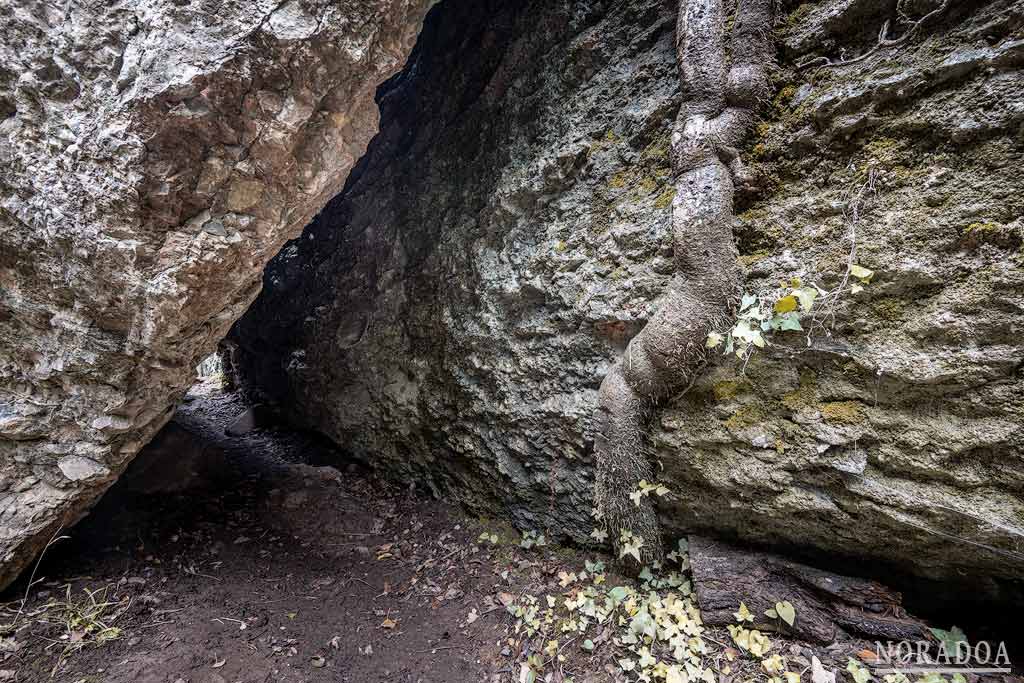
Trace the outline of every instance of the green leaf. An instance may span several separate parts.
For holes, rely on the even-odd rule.
[[[811,287],[795,289],[793,293],[799,301],[801,310],[804,312],[808,312],[812,309],[814,301],[818,294],[817,290]]]
[[[743,294],[740,307],[740,312],[744,311],[757,303],[757,296],[750,294]]]
[[[586,651],[591,652],[596,648],[592,640],[586,638],[581,645],[581,648]]]
[[[855,683],[866,683],[871,680],[871,674],[866,668],[861,666],[853,658],[848,658],[848,663],[846,669],[851,675]]]
[[[802,331],[803,329],[800,323],[799,315],[795,313],[788,313],[771,319],[774,328],[781,331]]]
[[[795,621],[795,609],[789,601],[784,601],[775,603],[775,609],[779,617],[790,626],[793,626]]]
[[[929,629],[942,644],[945,648],[946,652],[951,654],[955,653],[959,643],[967,644],[968,642],[966,635],[959,627],[953,626],[949,631],[933,628]]]

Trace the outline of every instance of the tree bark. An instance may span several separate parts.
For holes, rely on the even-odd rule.
[[[777,631],[789,636],[825,644],[831,643],[844,632],[876,639],[897,640],[922,640],[930,637],[926,624],[907,615],[901,605],[901,595],[877,582],[828,572],[782,558],[773,554],[738,548],[702,537],[691,536],[688,542],[694,587],[704,623],[710,625],[722,625],[738,623],[734,615],[743,601],[755,620],[743,625],[763,631]],[[769,618],[764,612],[782,601],[789,601],[795,609],[796,618],[792,627],[778,618]]]
[[[675,272],[661,304],[649,322],[629,344],[623,357],[611,368],[601,385],[597,418],[596,452],[598,469],[597,500],[617,555],[621,552],[620,536],[624,530],[643,539],[640,563],[627,556],[625,570],[634,572],[663,558],[662,540],[654,507],[648,495],[637,505],[628,497],[641,480],[652,481],[654,472],[646,448],[648,420],[655,402],[687,387],[700,373],[706,361],[705,341],[709,332],[727,325],[739,300],[738,252],[732,235],[733,209],[733,175],[741,168],[737,148],[754,120],[754,110],[768,92],[767,66],[773,57],[771,38],[773,0],[739,0],[727,56],[723,0],[681,0],[676,32],[677,56],[684,99],[673,129],[671,157],[676,179],[676,194],[672,207]]]

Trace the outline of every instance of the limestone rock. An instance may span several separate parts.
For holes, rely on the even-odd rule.
[[[170,0],[82,3],[4,0],[0,2],[0,309],[0,586],[7,584],[59,526],[75,522],[165,421],[191,381],[199,358],[209,353],[256,295],[263,266],[338,191],[377,128],[376,87],[404,64],[431,0],[197,2]]]
[[[359,457],[481,509],[504,509],[524,528],[543,528],[584,542],[591,529],[593,416],[598,382],[653,310],[670,272],[668,136],[679,103],[673,46],[674,6],[648,0],[621,3],[442,4],[410,66],[382,92],[382,130],[343,193],[268,268],[263,293],[234,331],[239,365],[250,386]],[[765,119],[743,153],[749,167],[738,195],[736,234],[748,291],[767,294],[794,276],[832,288],[849,260],[852,198],[872,174],[856,227],[856,260],[876,273],[864,292],[846,295],[813,335],[786,333],[744,367],[723,357],[690,392],[660,407],[652,432],[652,452],[672,493],[658,502],[667,533],[698,531],[837,557],[856,557],[945,581],[970,579],[977,594],[998,595],[1024,578],[1024,444],[1022,440],[1024,324],[1022,125],[1024,121],[1024,20],[1019,2],[956,3],[904,45],[841,69],[796,69],[796,61],[817,55],[852,56],[871,47],[895,3],[872,0],[829,0],[790,8],[777,28],[783,66]]]

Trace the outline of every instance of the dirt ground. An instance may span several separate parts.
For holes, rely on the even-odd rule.
[[[565,659],[543,655],[543,639],[517,635],[508,605],[528,594],[565,593],[565,572],[581,572],[586,562],[610,562],[609,558],[558,547],[522,548],[517,531],[475,518],[415,491],[396,488],[344,458],[323,441],[306,433],[258,428],[242,436],[226,437],[224,429],[245,406],[237,395],[219,393],[211,384],[199,386],[176,418],[176,431],[155,447],[154,457],[141,456],[88,518],[53,544],[38,567],[30,590],[27,578],[6,593],[0,619],[0,681],[72,681],[78,683],[395,682],[524,681],[523,663],[531,655],[545,667],[538,681],[626,681],[611,641],[584,651],[577,645]],[[734,662],[725,628],[705,635],[720,650],[711,654],[723,683],[770,679],[757,666]],[[813,652],[838,670],[864,644],[850,641]],[[778,649],[806,665],[813,653],[806,644],[779,640]],[[608,583],[625,582],[609,571]]]

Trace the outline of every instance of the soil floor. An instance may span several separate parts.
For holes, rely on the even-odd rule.
[[[175,418],[177,435],[153,446],[158,457],[141,456],[88,517],[53,543],[36,569],[30,589],[26,577],[3,597],[0,680],[130,683],[341,682],[455,682],[531,680],[521,663],[544,644],[517,634],[506,604],[527,594],[564,591],[564,571],[581,571],[586,561],[611,561],[597,554],[556,547],[523,549],[513,529],[477,519],[413,490],[398,489],[357,465],[347,463],[326,442],[305,433],[259,428],[233,438],[223,431],[246,407],[237,395],[221,393],[208,384],[198,386]],[[549,658],[537,681],[626,681],[610,643],[564,658]],[[719,683],[769,680],[755,663],[720,667]],[[849,641],[813,652],[840,671],[863,643]],[[806,664],[812,653],[806,644],[780,640],[779,650]],[[721,628],[705,638],[723,646],[715,658],[729,657],[729,634]],[[608,582],[624,581],[609,572]]]

